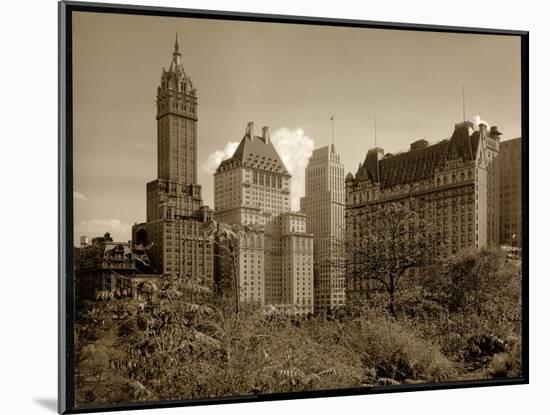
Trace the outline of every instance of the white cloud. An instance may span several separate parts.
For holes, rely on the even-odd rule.
[[[292,177],[291,186],[291,206],[292,210],[299,210],[300,206],[300,199],[305,193],[305,169],[313,151],[314,147],[314,140],[306,135],[302,128],[291,129],[283,127],[271,134],[271,139],[277,151]]]
[[[88,198],[83,194],[75,191],[74,190],[73,195],[74,200],[84,201],[88,201]]]
[[[131,239],[131,224],[122,222],[118,219],[112,218],[110,219],[98,219],[82,220],[75,225],[75,238],[79,238],[81,236],[88,236],[90,239],[97,236],[102,236],[108,231],[115,242],[124,242]],[[78,244],[78,239],[76,239],[74,243]]]
[[[214,174],[219,165],[222,161],[231,157],[235,151],[238,146],[239,142],[228,142],[223,150],[217,150],[209,155],[206,162],[203,164],[203,168],[206,172],[210,174]]]

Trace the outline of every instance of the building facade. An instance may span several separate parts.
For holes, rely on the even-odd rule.
[[[147,184],[147,197],[146,222],[134,225],[132,231],[132,239],[134,246],[147,247],[153,270],[157,273],[179,273],[180,275],[201,276],[211,281],[213,274],[213,253],[211,243],[205,235],[202,226],[211,216],[210,209],[202,204],[201,187],[197,182],[197,91],[184,69],[177,37],[169,70],[163,68],[156,98],[157,108],[157,154],[158,170],[157,179]]]
[[[81,244],[78,250],[78,254],[75,258],[75,275],[76,299],[81,300],[95,300],[98,292],[110,292],[125,296],[136,295],[136,282],[150,273],[150,263],[147,255],[142,249],[132,249],[129,242],[114,242],[109,233],[105,233],[103,237],[93,237],[90,243],[87,237],[81,237]]]
[[[352,236],[358,236],[367,231],[369,225],[360,218],[368,216],[360,214],[393,202],[401,202],[418,212],[420,218],[430,223],[447,238],[448,255],[469,247],[481,248],[498,242],[499,199],[498,194],[498,171],[495,159],[499,152],[501,134],[495,126],[490,129],[482,122],[475,131],[471,122],[462,122],[456,125],[451,138],[432,145],[422,139],[411,144],[409,151],[396,154],[385,154],[381,147],[369,150],[364,161],[359,167],[355,176],[348,174],[345,181],[346,191],[346,234]],[[365,297],[371,288],[366,281],[350,277],[347,281],[348,299],[357,300]]]
[[[511,139],[513,140],[502,141],[500,149],[500,153],[498,158],[500,167],[500,244],[521,248],[522,244],[522,191],[521,148],[521,138]]]
[[[346,286],[341,247],[345,228],[345,201],[344,166],[340,161],[340,157],[335,151],[334,145],[314,150],[306,168],[305,187],[305,196],[301,201],[301,207],[307,217],[307,232],[314,235],[314,303],[316,312],[331,310],[344,305],[346,298],[345,290]]]
[[[254,124],[249,122],[244,136],[232,157],[223,161],[214,175],[214,216],[217,221],[230,224],[255,225],[260,231],[243,236],[239,242],[238,257],[238,269],[241,300],[262,305],[273,305],[302,313],[309,313],[313,311],[313,246],[312,235],[306,232],[306,217],[304,213],[290,211],[290,183],[291,177],[273,145],[270,139],[268,127],[263,127],[261,136],[254,135]],[[227,267],[217,267],[217,269],[227,272]]]

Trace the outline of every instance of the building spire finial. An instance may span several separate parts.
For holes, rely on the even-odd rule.
[[[176,35],[174,49],[174,54],[179,54],[179,45],[178,38],[178,34],[176,31]]]

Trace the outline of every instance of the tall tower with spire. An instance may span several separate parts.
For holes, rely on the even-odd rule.
[[[185,276],[195,275],[212,276],[212,247],[201,230],[201,224],[209,218],[209,208],[202,205],[201,187],[197,182],[197,91],[184,69],[177,34],[169,70],[163,68],[159,85],[157,89],[156,102],[158,176],[156,180],[147,183],[147,203],[146,222],[134,225],[132,235],[134,245],[141,245],[148,248],[152,266],[157,273],[166,273],[175,272]]]
[[[157,90],[157,116],[158,156],[158,175],[159,179],[183,182],[189,184],[196,184],[197,176],[196,151],[197,121],[197,92],[190,78],[186,73],[184,69],[177,36],[176,37],[172,59],[168,70],[162,69],[161,82]]]

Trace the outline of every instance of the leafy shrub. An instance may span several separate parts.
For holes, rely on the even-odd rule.
[[[374,319],[355,322],[356,329],[349,330],[348,341],[350,345],[362,355],[362,360],[364,368],[375,368],[377,377],[394,379],[401,382],[412,379],[420,380],[426,382],[442,381],[451,378],[454,374],[453,364],[441,354],[437,346],[419,337],[413,332],[397,321],[381,317]]]

